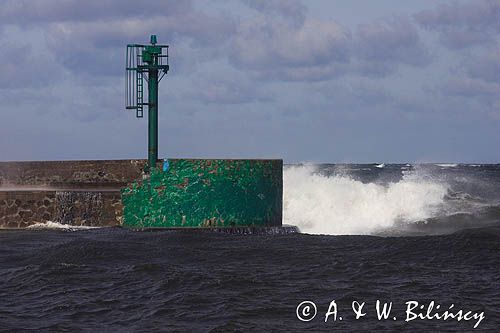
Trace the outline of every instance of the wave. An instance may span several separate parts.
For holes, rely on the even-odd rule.
[[[99,228],[100,227],[84,226],[78,226],[66,224],[62,224],[57,222],[47,221],[48,222],[40,223],[36,223],[27,227],[27,229],[41,230],[50,229],[57,229],[67,231],[71,231],[86,230]]]
[[[327,176],[317,173],[313,166],[299,166],[286,169],[284,173],[284,223],[298,226],[302,232],[317,234],[372,234],[381,229],[393,227],[397,223],[424,220],[434,216],[439,210],[448,192],[448,188],[446,184],[420,178],[415,172],[405,174],[401,181],[384,185],[373,183],[363,183],[344,174],[340,175]]]
[[[314,165],[301,165],[284,169],[284,223],[297,226],[303,233],[339,235],[393,235],[440,234],[454,232],[461,229],[500,225],[500,203],[496,198],[485,199],[489,191],[484,182],[471,176],[455,176],[451,178],[445,174],[423,167],[418,166],[401,170],[401,178],[392,178],[384,183],[382,179],[375,179],[365,182],[355,179],[342,168],[329,175],[320,172]]]
[[[434,164],[437,166],[445,168],[454,168],[458,166],[458,164],[448,163],[445,163],[441,164]]]

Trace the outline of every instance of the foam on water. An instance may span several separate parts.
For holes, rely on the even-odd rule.
[[[394,182],[384,185],[373,183],[363,183],[344,174],[327,177],[316,172],[314,166],[298,166],[284,169],[284,223],[298,226],[303,233],[340,235],[353,234],[369,234],[377,232],[382,229],[394,227],[399,223],[410,223],[420,221],[435,216],[444,202],[448,189],[447,185],[419,175],[417,171],[407,172],[399,182]]]
[[[445,163],[443,164],[436,164],[436,166],[437,166],[445,168],[454,168],[458,166],[458,164],[450,163]]]
[[[85,226],[78,226],[66,224],[62,224],[57,222],[48,221],[44,223],[36,223],[27,227],[29,229],[41,230],[42,229],[57,229],[69,231],[85,230],[98,228],[99,227]]]

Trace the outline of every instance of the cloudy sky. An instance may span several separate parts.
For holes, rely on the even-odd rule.
[[[500,163],[500,0],[451,1],[429,0],[410,1],[390,0],[192,0],[141,0],[0,0],[0,109],[0,160],[31,160],[145,158],[147,153],[147,118],[139,119],[124,107],[124,85],[125,47],[127,43],[147,43],[151,33],[157,34],[159,42],[169,44],[171,70],[160,84],[160,157],[205,157],[282,158],[287,162],[469,162]]]

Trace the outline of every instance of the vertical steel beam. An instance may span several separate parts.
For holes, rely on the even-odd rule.
[[[148,134],[148,164],[150,170],[156,166],[156,162],[158,158],[158,69],[149,69],[148,74]],[[158,56],[154,56],[154,64],[157,65]]]

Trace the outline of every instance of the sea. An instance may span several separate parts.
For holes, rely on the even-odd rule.
[[[206,231],[134,231],[121,228],[88,228],[50,222],[36,225],[28,230],[0,230],[0,332],[238,332],[500,332],[500,165],[460,164],[298,164],[284,166],[283,223],[299,227],[301,233],[285,234],[230,234]]]

